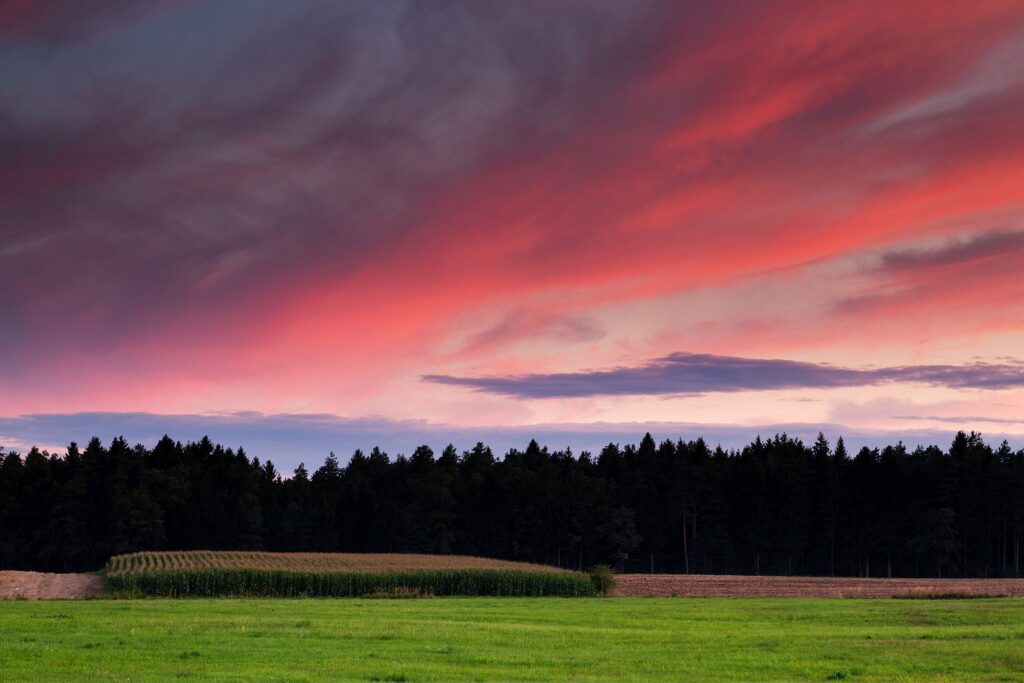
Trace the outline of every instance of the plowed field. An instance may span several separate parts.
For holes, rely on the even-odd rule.
[[[102,583],[99,576],[88,574],[66,574],[13,571],[0,571],[0,599],[68,599],[90,597],[102,593]]]
[[[881,598],[904,597],[1004,596],[1024,597],[1024,579],[906,579],[802,577],[708,575],[623,574],[618,576],[616,597],[710,597]]]

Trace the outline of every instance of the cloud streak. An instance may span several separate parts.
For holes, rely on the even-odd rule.
[[[467,388],[482,392],[528,399],[621,395],[675,395],[795,389],[821,389],[875,385],[889,383],[921,383],[957,389],[1004,389],[1024,387],[1024,363],[977,363],[966,365],[920,365],[862,369],[779,359],[756,359],[703,354],[675,353],[639,366],[571,373],[531,374],[503,377],[460,377],[445,375],[425,375],[423,381]]]
[[[941,422],[958,425],[985,423],[1007,425],[1019,425],[1024,424],[1024,418],[1004,418],[985,416],[933,416],[898,415],[893,418],[898,420],[913,421]]]
[[[937,248],[904,250],[888,252],[882,258],[881,269],[900,271],[939,268],[992,260],[1009,260],[1019,267],[1024,266],[1024,229],[1015,231],[992,231],[949,242]]]

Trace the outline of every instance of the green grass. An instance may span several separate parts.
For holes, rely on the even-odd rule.
[[[392,681],[451,680],[944,681],[1024,681],[1024,600],[900,600],[439,598],[422,600],[224,599],[0,602],[0,680],[213,680],[246,681],[364,680]]]

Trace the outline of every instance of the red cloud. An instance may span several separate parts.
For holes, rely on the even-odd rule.
[[[1024,7],[1018,2],[945,3],[889,1],[838,6],[796,2],[611,7],[567,5],[544,17],[509,6],[490,12],[455,3],[449,23],[410,10],[346,15],[325,8],[318,14],[285,8],[265,22],[152,22],[144,35],[160,42],[182,24],[201,26],[215,56],[151,54],[77,10],[59,11],[52,27],[32,2],[9,5],[0,19],[11,41],[19,96],[0,101],[0,116],[17,123],[0,140],[9,160],[0,175],[0,265],[4,265],[0,313],[20,333],[0,341],[0,367],[21,389],[46,372],[78,379],[79,391],[103,376],[134,384],[139,396],[187,395],[195,382],[257,386],[267,409],[280,397],[325,396],[429,372],[438,364],[501,363],[502,341],[540,340],[532,362],[542,366],[574,344],[632,344],[629,328],[564,327],[610,305],[751,280],[917,241],[991,231],[994,217],[1022,217],[1024,85],[1013,61],[994,59],[1024,36]],[[895,346],[925,328],[938,337],[954,332],[949,306],[972,309],[970,328],[1021,330],[1013,273],[964,264],[880,272],[874,289],[836,292],[836,319],[871,322]],[[776,336],[779,346],[839,344],[838,332]],[[773,334],[770,322],[751,319],[732,326],[751,343]],[[91,59],[98,86],[75,81],[71,61]],[[116,63],[147,67],[120,79],[104,55],[121,50]],[[52,43],[51,64],[25,45],[44,39]],[[72,50],[84,35],[98,42],[96,52]]]

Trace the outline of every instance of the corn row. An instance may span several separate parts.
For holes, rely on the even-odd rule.
[[[427,570],[442,571],[478,569],[554,573],[567,573],[563,570],[549,566],[465,556],[398,554],[293,553],[240,552],[200,551],[144,552],[115,556],[107,564],[106,571],[107,575],[173,570],[238,569],[256,569],[270,571],[333,573],[380,573]]]
[[[583,574],[484,569],[426,570],[391,572],[300,572],[258,569],[170,569],[154,571],[110,573],[103,578],[109,592],[168,597],[360,597],[411,592],[440,596],[556,596],[573,597],[594,595],[595,590],[590,578]]]

